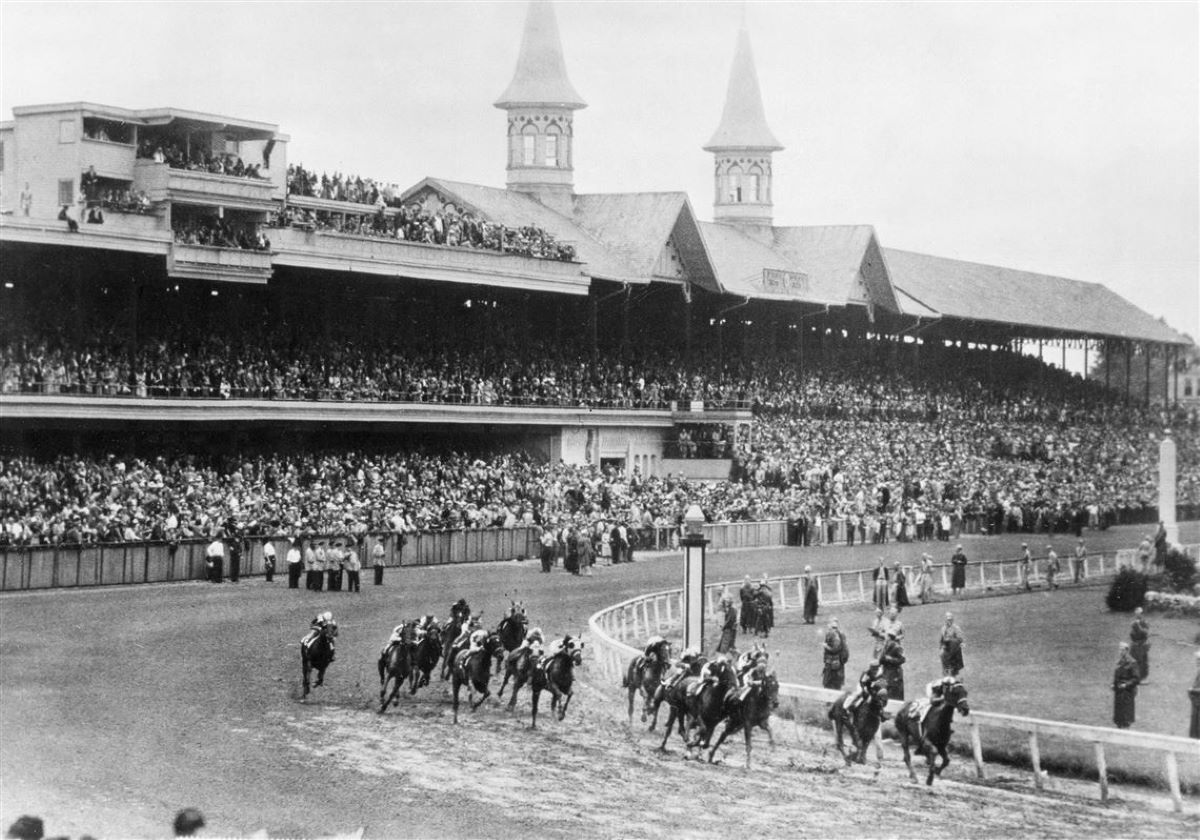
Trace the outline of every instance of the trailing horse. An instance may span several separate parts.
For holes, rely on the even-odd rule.
[[[663,674],[669,663],[670,641],[662,640],[655,645],[648,654],[641,654],[630,661],[621,685],[628,691],[628,713],[630,725],[632,724],[636,695],[641,692],[643,703],[641,720],[644,724],[650,718],[649,731],[655,731],[658,713],[658,705],[653,703],[655,694],[661,684]]]
[[[559,721],[563,720],[572,697],[573,675],[574,667],[582,663],[582,643],[563,649],[534,666],[531,674],[532,710],[531,729],[535,729],[539,705],[540,694],[545,690],[551,693],[551,713],[556,710]]]
[[[325,671],[333,659],[333,646],[332,637],[337,634],[333,626],[327,625],[321,627],[316,637],[310,641],[306,638],[300,643],[301,650],[303,681],[303,698],[307,697],[310,692],[310,672],[315,669],[317,673],[315,688],[323,685]]]
[[[687,741],[685,726],[687,715],[687,694],[695,684],[699,681],[699,677],[688,674],[671,685],[661,685],[655,695],[655,715],[659,704],[667,702],[669,713],[659,751],[665,752],[667,741],[677,720],[679,734],[686,746],[690,746]]]
[[[479,651],[462,650],[457,653],[451,670],[454,723],[458,724],[459,692],[463,684],[468,685],[468,701],[473,711],[491,694],[488,685],[491,674],[491,664],[501,646],[499,637],[493,632],[486,637]],[[479,700],[473,699],[475,692],[480,692]]]
[[[471,620],[470,608],[463,598],[451,606],[451,615],[442,626],[443,630],[442,641],[443,646],[442,655],[443,666],[440,679],[445,680],[449,678],[453,663],[454,643],[460,635],[463,629]]]
[[[412,657],[412,666],[410,678],[410,694],[415,694],[417,689],[429,685],[432,671],[437,665],[442,655],[442,640],[441,629],[435,622],[425,629],[425,634],[416,644]]]
[[[774,673],[767,673],[761,680],[747,687],[730,692],[725,701],[725,725],[709,752],[708,761],[712,763],[716,751],[727,737],[740,730],[744,733],[746,749],[746,768],[749,769],[751,762],[751,736],[754,728],[761,728],[767,733],[770,745],[774,746],[773,734],[770,729],[770,716],[778,705],[779,683]]]
[[[395,701],[406,680],[412,675],[414,646],[413,639],[414,633],[412,624],[406,621],[401,632],[401,640],[391,645],[381,655],[378,662],[378,670],[381,684],[380,697],[380,713],[385,712],[390,704]]]
[[[867,695],[852,713],[848,708],[851,692],[843,693],[830,707],[828,717],[833,721],[837,748],[848,765],[855,761],[860,764],[864,764],[867,750],[874,738],[882,722],[887,719],[886,707],[888,696],[886,685],[883,680],[878,680],[871,687]],[[844,730],[849,732],[853,748],[848,755],[844,749],[843,736]]]
[[[944,688],[944,698],[931,704],[923,724],[916,706],[919,701],[911,701],[905,704],[895,716],[895,725],[899,735],[906,765],[913,781],[918,781],[911,762],[910,745],[914,745],[917,753],[925,755],[928,766],[927,785],[932,785],[934,776],[940,774],[950,762],[946,749],[952,734],[953,713],[956,709],[965,717],[969,712],[966,687],[961,683],[954,683]],[[935,754],[941,758],[940,766],[935,764]]]

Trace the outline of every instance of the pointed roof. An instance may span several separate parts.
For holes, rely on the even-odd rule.
[[[567,75],[553,4],[547,0],[530,0],[521,46],[513,78],[507,88],[494,104],[496,108],[506,109],[523,106],[549,106],[572,109],[585,108],[587,104],[573,87]]]
[[[744,27],[739,32],[721,123],[712,138],[703,148],[707,151],[717,151],[727,149],[752,149],[776,151],[784,148],[767,126],[756,69],[748,32]]]

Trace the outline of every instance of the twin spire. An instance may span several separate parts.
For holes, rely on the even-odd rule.
[[[508,112],[508,189],[528,193],[566,215],[573,215],[573,112],[587,106],[568,78],[553,4],[548,0],[533,0],[529,3],[521,46],[512,80],[493,105]],[[758,233],[772,224],[772,152],[784,149],[767,125],[749,34],[743,24],[739,33],[720,125],[704,148],[716,157],[714,219]]]

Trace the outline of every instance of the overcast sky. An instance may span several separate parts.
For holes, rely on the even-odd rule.
[[[685,190],[701,218],[711,218],[711,156],[701,150],[719,119],[738,26],[744,14],[751,33],[769,124],[787,150],[775,154],[776,224],[870,223],[884,245],[1103,283],[1168,323],[1200,339],[1200,4],[1188,3],[617,3],[558,3],[557,12],[570,78],[589,105],[576,119],[576,188],[582,192]],[[14,105],[84,100],[131,108],[171,106],[276,123],[293,138],[288,157],[311,168],[348,171],[410,186],[426,174],[503,186],[505,116],[491,105],[512,76],[522,29],[525,3],[19,3],[0,0],[0,105],[7,120]]]

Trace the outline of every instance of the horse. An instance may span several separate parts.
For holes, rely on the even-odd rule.
[[[380,657],[378,663],[378,671],[381,683],[380,698],[381,704],[380,713],[385,712],[390,704],[395,701],[406,680],[409,680],[413,672],[413,640],[414,632],[412,623],[406,622],[402,625],[401,640],[391,645]]]
[[[321,626],[319,633],[310,643],[307,639],[301,642],[301,651],[303,678],[303,698],[307,697],[310,692],[310,672],[315,669],[317,673],[317,679],[314,687],[319,687],[323,685],[325,671],[333,659],[333,646],[332,639],[336,634],[336,629],[329,625]]]
[[[738,689],[738,678],[731,664],[726,659],[720,658],[714,660],[707,665],[713,680],[704,680],[700,686],[686,695],[686,711],[692,722],[700,730],[695,738],[689,743],[689,747],[693,746],[708,747],[714,730],[725,716],[725,701],[730,691]]]
[[[557,711],[558,720],[563,721],[572,696],[573,674],[574,667],[582,664],[582,642],[556,653],[534,666],[531,674],[532,708],[531,729],[535,729],[541,691],[549,691],[552,695],[551,712]]]
[[[852,692],[844,692],[831,706],[827,716],[833,721],[837,748],[848,765],[855,761],[860,764],[865,764],[866,753],[882,722],[887,719],[886,706],[888,699],[886,684],[881,680],[877,680],[871,687],[866,696],[852,714],[847,706]],[[843,732],[849,730],[853,748],[849,755],[844,751]]]
[[[416,694],[417,689],[429,685],[432,671],[436,666],[442,655],[442,643],[441,628],[435,622],[425,629],[425,634],[417,643],[413,651],[412,660],[413,665],[410,677],[410,695]]]
[[[761,728],[767,733],[770,745],[774,746],[773,734],[770,729],[770,716],[778,705],[779,687],[778,679],[773,672],[766,674],[761,682],[730,693],[725,700],[725,725],[709,752],[708,762],[713,763],[715,753],[727,737],[740,730],[744,732],[746,749],[746,770],[751,766],[751,736],[754,728]]]
[[[689,746],[686,738],[685,723],[687,716],[687,696],[692,687],[700,680],[697,676],[689,674],[670,685],[662,684],[655,694],[655,715],[659,706],[663,702],[667,703],[669,711],[668,719],[665,728],[663,738],[658,750],[662,752],[666,752],[666,743],[677,720],[679,734],[685,745]]]
[[[652,704],[656,691],[661,684],[662,675],[669,662],[670,641],[662,640],[656,644],[649,654],[641,654],[630,661],[621,685],[628,691],[628,713],[630,726],[632,726],[635,698],[640,691],[643,697],[643,706],[641,720],[644,724],[650,718],[649,732],[656,729],[658,706]]]
[[[473,711],[491,695],[488,685],[491,674],[491,663],[501,645],[498,635],[493,633],[488,635],[479,651],[462,650],[457,653],[451,671],[452,682],[454,723],[458,723],[459,693],[463,683],[468,686],[468,701]],[[478,700],[472,699],[476,690],[481,694]]]
[[[950,761],[946,750],[952,734],[953,713],[957,709],[964,717],[970,713],[966,688],[961,682],[945,687],[943,699],[933,702],[923,724],[915,707],[919,701],[909,701],[896,713],[895,724],[903,749],[904,759],[912,780],[917,782],[917,777],[911,763],[910,744],[914,744],[917,752],[925,755],[928,766],[927,785],[931,786],[935,775],[940,775]],[[935,752],[941,759],[941,766],[935,765]]]
[[[463,628],[473,625],[477,626],[482,614],[473,618],[468,614],[464,614],[454,609],[451,616],[445,624],[442,639],[442,649],[443,665],[441,675],[442,680],[449,678],[457,652],[465,648],[465,643],[455,646],[457,640],[462,633]]]
[[[527,631],[528,620],[526,616],[524,605],[519,602],[512,601],[508,614],[501,619],[495,631],[501,640],[502,648],[498,655],[497,670],[501,670],[504,664],[503,659],[504,654],[515,650],[525,638]]]
[[[504,665],[504,677],[496,696],[501,698],[511,679],[513,685],[508,706],[511,712],[515,707],[520,689],[529,682],[533,669],[536,665],[533,650],[528,647],[519,647],[505,656],[502,649],[500,655]]]

